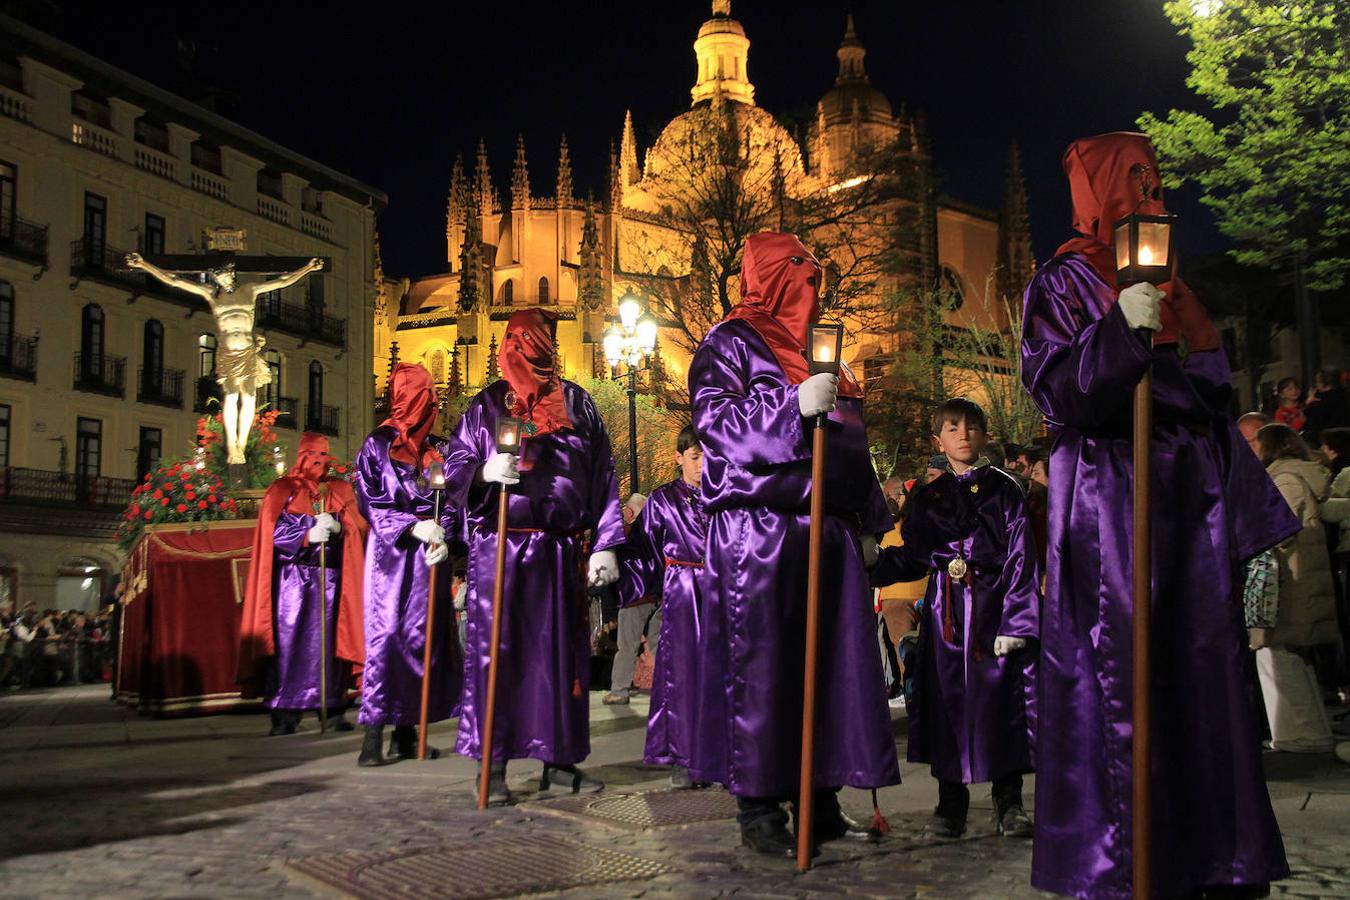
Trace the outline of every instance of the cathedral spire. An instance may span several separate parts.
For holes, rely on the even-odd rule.
[[[868,83],[868,77],[865,72],[863,62],[866,52],[856,32],[851,12],[847,17],[845,35],[837,52],[840,66],[836,81],[836,85],[852,82]]]
[[[603,306],[603,263],[600,245],[598,224],[593,200],[588,196],[586,203],[578,257],[580,266],[578,275],[579,303],[583,310],[591,311],[599,309]]]
[[[1002,297],[1012,299],[1019,297],[1035,269],[1035,261],[1032,253],[1029,220],[1029,206],[1018,146],[1015,141],[1010,145],[1006,174],[1004,201],[1000,216],[999,233],[999,291]]]
[[[511,191],[511,201],[513,209],[530,209],[530,189],[525,146],[523,134],[519,134],[517,142],[512,176]]]
[[[489,214],[495,211],[496,205],[496,199],[491,180],[487,153],[484,140],[480,138],[477,155],[474,190],[474,203],[478,206],[480,214]]]
[[[624,183],[617,153],[613,142],[611,141],[609,151],[609,181],[608,204],[610,211],[616,213],[620,211],[623,203]]]
[[[556,188],[556,201],[559,209],[572,207],[573,203],[573,186],[571,165],[566,135],[564,133],[561,139]]]
[[[623,182],[625,186],[635,184],[641,179],[641,173],[638,163],[635,133],[632,118],[631,110],[626,111],[622,134],[619,160],[622,171]]]

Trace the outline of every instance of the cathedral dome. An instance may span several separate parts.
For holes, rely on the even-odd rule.
[[[893,116],[892,106],[883,92],[871,86],[863,64],[866,51],[856,33],[852,16],[848,15],[846,33],[837,52],[840,66],[834,87],[823,96],[820,102],[827,126],[851,120],[856,108],[862,121],[889,124]]]
[[[677,177],[694,172],[708,163],[717,148],[719,132],[735,136],[737,152],[750,158],[752,171],[761,167],[765,173],[771,171],[776,153],[781,162],[783,176],[789,185],[795,184],[805,173],[801,150],[791,135],[772,114],[759,107],[732,101],[716,103],[702,103],[670,121],[647,154],[643,178]]]

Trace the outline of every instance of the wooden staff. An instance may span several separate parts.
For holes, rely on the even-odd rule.
[[[327,672],[326,658],[327,654],[326,620],[327,614],[326,539],[319,547],[319,568],[320,572],[319,589],[319,717],[321,734],[326,733],[327,715],[326,680]],[[316,518],[325,510],[327,495],[327,485],[320,482],[319,497],[314,504]]]
[[[480,737],[481,759],[479,782],[478,809],[487,809],[493,740],[501,626],[507,533],[508,487],[503,484],[499,496],[497,520],[497,542],[494,573],[493,602],[490,633],[489,660],[485,706],[482,729]]]
[[[424,671],[422,677],[417,759],[422,760],[426,759],[429,710],[429,696],[432,661],[436,593],[438,566],[428,566],[428,593],[423,660]],[[444,485],[443,470],[438,470],[432,478],[433,512],[432,521],[439,523]]]
[[[826,414],[815,418],[814,426],[810,514],[804,691],[803,699],[801,767],[797,811],[797,870],[805,872],[811,867],[812,844],[814,732],[818,654],[818,630],[822,548],[823,538],[826,441]]]
[[[1150,494],[1152,410],[1151,395],[1151,366],[1144,374],[1134,393],[1133,438],[1133,617],[1132,828],[1133,896],[1137,900],[1149,900],[1151,893],[1151,726],[1150,629],[1152,591]]]

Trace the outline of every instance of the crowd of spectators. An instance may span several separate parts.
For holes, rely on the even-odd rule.
[[[111,607],[92,614],[77,610],[39,609],[29,602],[16,612],[11,602],[0,606],[0,688],[9,690],[106,681],[110,679],[114,648]]]

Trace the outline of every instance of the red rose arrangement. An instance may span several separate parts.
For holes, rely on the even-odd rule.
[[[237,511],[235,501],[226,495],[223,481],[206,467],[199,468],[190,462],[183,461],[161,466],[145,476],[144,480],[132,491],[131,500],[124,512],[116,534],[117,543],[125,552],[135,545],[145,525],[152,524],[219,520],[236,517]]]

